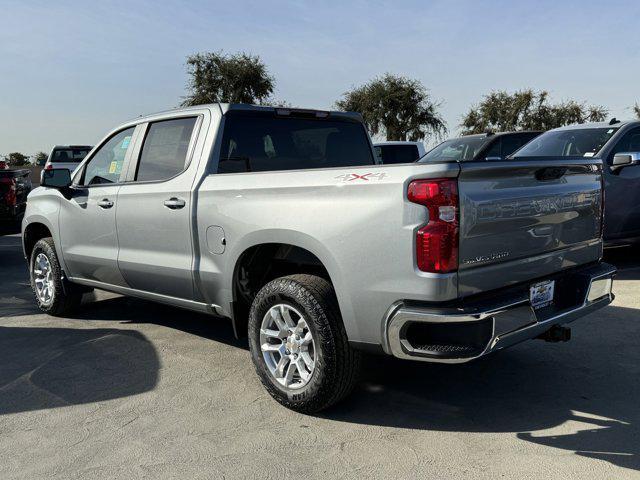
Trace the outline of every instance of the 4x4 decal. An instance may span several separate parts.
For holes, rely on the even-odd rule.
[[[340,175],[333,178],[343,181],[341,182],[361,181],[380,180],[386,177],[388,175],[383,172],[378,173],[368,172],[370,173],[360,174],[352,173]]]

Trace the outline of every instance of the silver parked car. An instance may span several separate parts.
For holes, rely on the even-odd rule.
[[[303,412],[316,412],[347,396],[356,381],[362,350],[431,362],[467,362],[530,338],[567,339],[566,324],[611,303],[614,268],[602,262],[602,161],[593,158],[488,162],[424,162],[396,165],[378,165],[360,114],[216,104],[179,109],[139,118],[118,126],[90,153],[71,177],[67,169],[46,170],[42,186],[31,193],[23,223],[23,245],[37,304],[42,311],[58,316],[79,305],[82,293],[95,287],[231,319],[237,336],[247,335],[256,372],[269,393],[285,406]]]

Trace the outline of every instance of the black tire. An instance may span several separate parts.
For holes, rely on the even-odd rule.
[[[286,407],[299,412],[308,414],[320,411],[340,401],[350,393],[355,385],[360,368],[361,354],[349,345],[334,291],[330,283],[321,277],[304,274],[297,274],[276,279],[265,285],[258,293],[251,306],[249,317],[248,332],[251,357],[260,380],[273,398]],[[315,367],[307,384],[299,388],[293,389],[286,387],[278,382],[267,366],[260,345],[260,331],[263,319],[272,306],[283,304],[291,306],[303,314],[314,339],[315,351]]]
[[[55,249],[54,240],[50,237],[39,240],[35,245],[30,256],[29,269],[31,286],[39,309],[45,313],[56,316],[61,316],[71,311],[81,303],[82,296],[82,292],[74,288],[70,285],[63,285],[63,274]],[[34,267],[37,257],[42,254],[46,257],[50,265],[53,290],[50,301],[43,301],[37,293]]]

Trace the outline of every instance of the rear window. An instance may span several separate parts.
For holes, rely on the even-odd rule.
[[[218,173],[257,172],[370,165],[375,163],[366,131],[361,123],[340,118],[304,118],[279,116],[271,112],[230,112],[225,115],[225,121]]]
[[[380,145],[375,147],[376,152],[383,164],[394,164],[409,163],[417,161],[419,157],[418,147],[415,145]]]
[[[473,160],[475,156],[481,149],[487,140],[487,137],[483,136],[475,137],[462,137],[445,141],[420,158],[421,163],[437,161],[468,161]]]
[[[79,162],[84,159],[91,149],[89,148],[66,148],[62,149],[54,149],[51,155],[50,161],[53,163],[72,162]]]
[[[540,135],[514,154],[512,158],[519,158],[532,157],[536,158],[553,157],[595,157],[602,148],[614,134],[618,128],[585,128],[583,129],[578,129],[554,131],[550,131]]]

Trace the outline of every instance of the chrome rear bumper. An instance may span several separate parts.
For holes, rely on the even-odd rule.
[[[485,299],[477,302],[470,302],[463,306],[439,308],[421,305],[410,302],[399,302],[390,309],[383,325],[383,349],[397,358],[446,363],[464,363],[532,338],[539,336],[555,325],[566,324],[607,305],[613,300],[612,281],[616,271],[615,267],[602,263],[556,277],[557,281],[563,278],[565,293],[577,296],[574,304],[564,308],[549,307],[539,310],[533,310],[528,297],[528,287],[525,294],[521,287],[518,292],[498,296],[494,301]],[[411,325],[417,325],[428,333],[429,328],[436,328],[443,332],[454,329],[473,340],[473,345],[469,342],[453,340],[449,345],[425,346],[411,340]],[[563,295],[562,289],[556,295]]]

